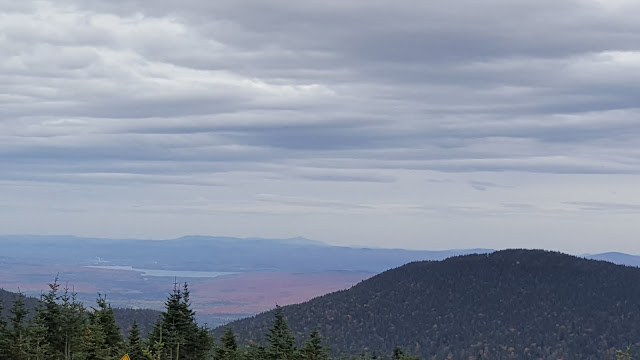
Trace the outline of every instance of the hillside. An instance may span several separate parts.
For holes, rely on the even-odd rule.
[[[144,338],[149,333],[160,316],[160,312],[155,310],[142,309],[114,308],[114,316],[123,336],[127,337],[134,320],[138,321],[140,332]],[[10,311],[14,300],[18,294],[7,291],[0,288],[0,301],[3,305],[3,309],[0,315],[6,318],[10,315]],[[39,301],[37,298],[25,296],[25,304],[30,313],[29,318],[34,314],[34,310],[37,306]],[[84,304],[88,307],[94,306],[94,304]]]
[[[436,262],[414,262],[385,272],[362,282],[348,290],[332,293],[301,304],[284,307],[284,312],[297,338],[304,338],[316,327],[327,337],[335,355],[358,353],[364,348],[390,354],[396,344],[426,359],[437,358],[469,359],[481,354],[489,359],[613,359],[615,350],[640,341],[640,269],[628,267],[551,252],[534,250],[507,250],[488,254],[467,255]],[[261,339],[272,318],[271,312],[230,323],[241,340]],[[217,328],[216,337],[222,331]]]

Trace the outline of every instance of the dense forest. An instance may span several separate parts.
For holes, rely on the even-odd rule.
[[[488,254],[465,255],[434,262],[415,262],[390,270],[364,281],[348,290],[332,293],[301,304],[282,307],[295,336],[301,336],[316,328],[327,337],[335,357],[357,354],[364,348],[388,354],[397,345],[427,359],[517,359],[616,359],[616,351],[632,343],[631,353],[637,358],[640,338],[640,269],[580,258],[555,252],[531,250],[506,250]],[[231,323],[241,343],[255,341],[266,334],[273,314],[269,312]],[[215,329],[216,337],[222,329]]]
[[[114,310],[100,294],[94,306],[87,308],[55,280],[37,302],[16,294],[0,320],[0,360],[118,360],[127,352],[132,360],[224,360],[391,359],[609,359],[637,357],[640,335],[640,269],[580,258],[553,252],[524,250],[507,250],[489,254],[457,256],[440,262],[415,262],[383,273],[346,290],[326,295],[302,304],[283,307],[215,329],[198,325],[191,307],[189,286],[176,284],[165,302],[165,307],[147,335],[134,320],[126,338],[118,325]],[[625,356],[617,349],[628,349]]]
[[[134,321],[137,322],[139,330],[141,334],[148,334],[151,330],[158,319],[160,315],[159,311],[148,309],[141,309],[119,308],[115,307],[113,310],[116,322],[121,331],[122,336],[127,337],[132,327]],[[9,316],[11,307],[16,299],[20,297],[23,302],[28,313],[25,319],[26,322],[31,319],[35,313],[39,303],[39,299],[10,292],[0,288],[0,304],[4,305],[0,313],[0,317],[5,319]],[[62,291],[65,291],[64,285]],[[67,293],[70,291],[67,288]]]
[[[56,360],[61,359],[96,360],[119,359],[127,352],[132,360],[145,359],[153,360],[176,359],[206,359],[213,345],[209,329],[199,327],[195,321],[194,314],[190,307],[189,290],[186,283],[182,288],[176,286],[166,301],[166,311],[161,313],[151,332],[148,341],[144,341],[138,323],[134,319],[126,341],[117,323],[115,312],[103,296],[98,295],[95,306],[87,309],[68,288],[61,288],[57,280],[49,285],[48,291],[34,304],[32,300],[17,293],[12,300],[7,316],[0,318],[0,360]],[[135,311],[123,311],[123,315],[140,315]]]
[[[21,294],[13,294],[10,309],[4,309],[0,299],[0,312],[7,316],[0,316],[0,360],[116,360],[127,354],[131,360],[318,360],[329,359],[329,349],[325,340],[316,329],[311,332],[302,347],[298,346],[280,307],[275,307],[273,323],[265,337],[264,345],[257,343],[239,346],[232,328],[226,327],[219,342],[215,341],[209,328],[198,326],[190,302],[190,291],[186,283],[180,288],[177,283],[165,303],[166,308],[148,334],[141,333],[138,323],[134,320],[125,340],[117,323],[115,311],[100,294],[97,299],[95,308],[86,309],[68,289],[61,289],[56,279],[49,287],[48,293],[42,295],[40,300],[26,297]],[[395,360],[409,360],[418,359],[396,348],[390,357]],[[363,352],[361,356],[352,359],[383,359],[383,357]],[[139,316],[138,312],[120,311],[124,315]],[[12,293],[2,291],[3,298]]]

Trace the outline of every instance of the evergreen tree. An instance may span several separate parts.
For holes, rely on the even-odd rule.
[[[399,360],[403,359],[404,355],[404,353],[401,349],[400,347],[396,346],[394,349],[392,357],[392,360]]]
[[[60,298],[58,292],[60,286],[57,275],[52,283],[49,284],[49,291],[45,294],[41,294],[40,305],[36,311],[36,316],[39,324],[45,330],[44,343],[48,344],[48,357],[52,359],[65,359],[65,342],[62,333],[61,311],[58,302]]]
[[[197,328],[197,332],[196,337],[197,341],[194,348],[194,359],[213,359],[213,351],[215,347],[215,343],[214,339],[211,335],[211,330],[205,325],[205,326]]]
[[[113,356],[118,356],[122,351],[124,347],[124,342],[114,316],[113,308],[107,303],[106,298],[99,294],[96,302],[98,307],[93,309],[94,311],[89,316],[90,321],[94,328],[99,328],[104,336],[104,347],[108,349],[108,353]]]
[[[413,356],[409,354],[405,354],[400,348],[401,347],[396,346],[393,351],[392,360],[419,360],[419,357]]]
[[[232,328],[230,326],[225,329],[223,336],[221,338],[221,344],[215,350],[216,360],[234,360],[238,359],[238,347],[235,335]]]
[[[11,330],[9,334],[10,346],[10,352],[13,359],[17,360],[28,359],[28,345],[27,328],[25,322],[28,312],[25,305],[24,296],[20,291],[15,297],[13,305],[10,311],[11,315],[10,316]]]
[[[261,360],[268,359],[267,351],[265,347],[258,344],[252,343],[250,343],[247,347],[242,357],[243,360]]]
[[[293,336],[280,306],[277,305],[274,313],[275,319],[272,327],[267,334],[268,345],[266,351],[267,359],[276,360],[286,360],[295,359],[297,355],[297,350],[295,346],[295,340]]]
[[[72,291],[70,293],[68,286],[64,287],[64,292],[60,297],[61,303],[59,307],[60,309],[60,321],[61,339],[64,346],[63,351],[65,360],[69,360],[73,358],[73,354],[80,345],[86,326],[86,316],[84,307],[76,298],[76,293]]]
[[[0,299],[0,360],[7,360],[11,359],[10,356],[10,336],[6,321],[4,319],[1,315],[4,308],[2,301]]]
[[[323,345],[323,339],[317,329],[314,329],[311,333],[309,339],[305,343],[303,347],[300,351],[300,359],[305,360],[329,360],[328,348]]]
[[[165,303],[166,311],[163,312],[161,317],[150,337],[150,344],[155,344],[162,343],[163,351],[162,359],[175,360],[201,360],[206,358],[209,353],[212,346],[211,338],[209,332],[206,328],[199,328],[195,319],[195,312],[191,309],[190,298],[190,293],[187,282],[180,288],[176,282],[172,291]]]
[[[127,352],[131,360],[143,360],[146,358],[144,354],[144,345],[142,339],[140,335],[138,324],[136,320],[134,320],[131,330],[129,334],[127,348]]]
[[[37,311],[36,315],[30,323],[28,327],[29,359],[34,360],[43,360],[52,358],[49,354],[51,353],[49,344],[46,341],[47,329]]]
[[[106,336],[98,321],[92,321],[87,328],[80,346],[80,350],[77,356],[77,359],[82,360],[113,360],[114,356],[110,354],[111,350],[106,344]]]
[[[180,356],[180,360],[204,360],[211,346],[211,339],[209,335],[209,331],[205,328],[198,327],[195,317],[195,311],[191,310],[190,291],[187,283],[185,282],[182,288],[180,304],[179,308],[183,322],[183,326],[181,338],[183,342],[182,350]]]
[[[162,325],[162,320],[158,320],[154,326],[151,333],[150,333],[144,348],[144,353],[147,358],[151,360],[162,360],[163,356],[165,343],[164,344],[162,336],[163,332]]]

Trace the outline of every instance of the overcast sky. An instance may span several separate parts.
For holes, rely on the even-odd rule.
[[[275,237],[302,236],[334,244],[431,249],[483,247],[495,248],[518,247],[555,249],[575,253],[617,250],[640,254],[640,2],[633,0],[364,1],[162,0],[30,1],[0,0],[0,234],[68,234],[105,237],[170,238],[188,234]]]

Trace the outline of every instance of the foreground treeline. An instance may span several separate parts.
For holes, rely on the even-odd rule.
[[[133,323],[127,339],[122,336],[114,315],[114,310],[102,295],[98,295],[95,306],[87,309],[68,288],[62,288],[56,279],[49,287],[48,293],[42,295],[38,305],[31,314],[25,304],[25,297],[19,293],[14,300],[6,320],[0,317],[0,360],[118,360],[126,353],[132,360],[326,360],[330,358],[326,342],[317,330],[312,331],[301,346],[296,346],[296,341],[280,308],[276,307],[273,323],[262,344],[250,343],[246,346],[239,346],[232,328],[227,326],[219,341],[215,341],[207,327],[198,325],[190,303],[190,291],[186,283],[181,287],[176,285],[164,304],[165,308],[152,330],[144,340],[137,323]],[[357,360],[374,359],[412,360],[417,358],[403,353],[399,348],[385,357],[365,351],[351,359]]]

